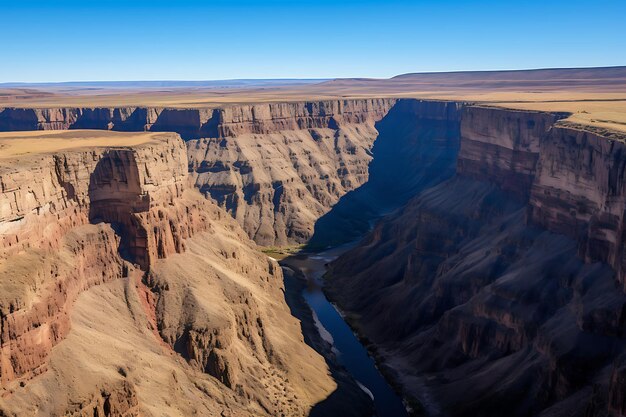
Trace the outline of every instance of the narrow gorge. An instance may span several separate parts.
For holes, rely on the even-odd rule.
[[[572,123],[569,113],[514,109],[466,101],[374,98],[234,105],[199,109],[145,107],[0,109],[0,131],[40,131],[41,138],[77,138],[99,129],[98,146],[0,158],[0,226],[2,231],[0,415],[114,415],[159,415],[157,409],[190,415],[316,415],[323,415],[324,401],[336,396],[332,406],[349,401],[355,416],[372,414],[372,402],[334,359],[331,346],[321,339],[300,296],[302,281],[291,293],[279,264],[260,251],[286,250],[294,255],[280,264],[287,267],[320,250],[351,242],[351,247],[328,265],[323,291],[342,313],[414,415],[530,416],[626,416],[625,272],[626,268],[626,133]],[[60,371],[74,355],[93,355],[80,336],[88,333],[107,346],[108,354],[84,362],[105,364],[96,370]],[[131,349],[124,351],[104,322],[113,315]],[[66,384],[64,395],[47,398],[45,386]],[[288,276],[297,281],[298,271],[286,270]]]

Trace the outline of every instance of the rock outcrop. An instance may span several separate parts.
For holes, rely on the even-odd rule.
[[[626,207],[623,197],[623,140],[560,121],[564,115],[472,106],[464,108],[456,176],[420,193],[400,212],[383,220],[360,244],[333,263],[328,280],[328,293],[347,313],[352,323],[375,347],[386,368],[431,415],[515,415],[570,416],[621,415],[623,411],[623,365],[624,345],[623,310],[626,300],[622,282],[622,217]]]
[[[70,146],[65,140],[58,151],[7,156],[0,159],[0,225],[2,232],[0,283],[0,313],[2,322],[0,340],[0,415],[158,415],[165,414],[236,415],[305,415],[312,406],[330,394],[335,387],[322,357],[305,344],[299,326],[283,300],[281,268],[256,249],[233,219],[194,189],[188,177],[185,144],[172,133],[145,133],[133,147],[106,147],[110,134],[102,133],[101,146],[85,148],[75,136]],[[48,142],[58,138],[46,136]]]
[[[90,225],[90,220],[95,223],[93,209],[98,215],[98,203],[103,202],[110,212],[118,210],[118,217],[106,219],[118,226],[123,239],[129,240],[132,232],[129,225],[138,223],[134,218],[168,203],[167,199],[157,204],[155,198],[168,198],[172,202],[186,182],[186,172],[180,163],[186,159],[183,143],[172,134],[158,136],[135,149],[114,149],[80,150],[65,153],[18,157],[2,161],[2,193],[0,197],[2,218],[2,301],[0,307],[2,318],[2,352],[0,379],[5,382],[38,372],[45,364],[50,348],[63,339],[69,330],[68,308],[79,293],[96,284],[122,277],[124,266],[118,252],[118,238],[113,230],[102,225]],[[170,236],[178,231],[167,228],[164,232],[150,227],[150,240],[147,233],[141,250],[135,246],[132,260],[145,266],[150,254],[163,244],[154,237],[159,234]],[[108,182],[105,197],[98,184]],[[132,199],[143,200],[144,204],[133,205]]]

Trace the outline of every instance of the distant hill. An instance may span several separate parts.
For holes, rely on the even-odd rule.
[[[517,70],[479,71],[432,72],[403,74],[390,78],[393,80],[415,80],[422,79],[426,81],[445,80],[461,80],[465,81],[485,79],[494,80],[566,80],[598,78],[621,78],[626,79],[626,66],[616,66],[612,67],[569,68],[560,68]]]
[[[563,68],[520,70],[433,72],[403,74],[387,79],[348,78],[329,80],[318,86],[336,88],[348,88],[385,89],[390,92],[397,92],[414,90],[423,92],[428,91],[475,90],[494,91],[500,89],[526,91],[536,91],[548,89],[553,91],[586,88],[601,88],[606,91],[618,90],[623,91],[626,86],[626,66],[617,66],[613,67],[577,68]]]

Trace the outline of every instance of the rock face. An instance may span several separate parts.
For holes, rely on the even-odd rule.
[[[27,130],[101,129],[123,131],[168,131],[178,133],[188,141],[189,169],[195,173],[196,186],[233,215],[252,238],[259,244],[281,246],[304,242],[312,235],[314,222],[347,192],[361,186],[367,179],[367,167],[371,159],[371,148],[378,134],[374,125],[384,117],[396,101],[391,99],[364,99],[246,105],[233,106],[216,109],[117,108],[0,109],[0,131]]]
[[[492,108],[475,106],[463,113],[461,147],[458,158],[458,174],[482,181],[492,181],[502,189],[518,195],[521,200],[527,198],[536,172],[536,167],[542,140],[547,136],[555,122],[566,115],[536,112],[512,111],[499,111]]]
[[[494,182],[502,189],[517,194],[522,202],[528,200],[529,220],[533,223],[553,232],[566,235],[578,242],[578,252],[587,262],[600,261],[610,264],[618,275],[619,282],[623,282],[624,254],[623,220],[626,203],[624,185],[624,154],[626,148],[619,134],[605,135],[601,132],[566,123],[554,124],[563,114],[506,111],[496,112],[488,108],[473,107],[464,117],[462,126],[463,136],[459,158],[458,175]]]
[[[118,254],[118,239],[111,229],[100,225],[88,226],[92,207],[97,209],[99,201],[105,201],[97,184],[105,179],[110,182],[107,199],[110,203],[110,210],[120,209],[120,217],[114,220],[120,224],[123,238],[131,232],[123,223],[132,224],[134,216],[140,216],[156,207],[153,198],[169,196],[171,201],[186,181],[186,173],[180,163],[186,157],[183,145],[175,136],[165,135],[156,142],[131,150],[107,150],[79,151],[66,154],[49,154],[3,161],[1,182],[2,186],[1,207],[3,276],[2,280],[2,358],[0,370],[0,379],[5,382],[37,372],[44,365],[50,349],[69,332],[68,307],[80,292],[96,284],[109,281],[122,275],[123,264]],[[152,235],[152,242],[144,241],[143,253],[137,252],[138,263],[144,263],[159,244]],[[131,198],[143,198],[147,203],[125,211],[116,203]],[[116,171],[101,172],[103,164],[119,167]],[[156,228],[150,230],[151,234],[159,233]],[[162,165],[154,164],[153,160],[159,160]],[[168,229],[165,233],[177,233]],[[97,204],[91,206],[91,199]],[[148,166],[155,172],[150,173]]]
[[[431,415],[518,415],[567,416],[623,415],[624,338],[623,307],[626,303],[622,280],[622,220],[624,212],[622,154],[625,145],[611,137],[558,121],[563,115],[468,106],[461,115],[461,139],[456,176],[421,192],[400,212],[383,220],[360,244],[333,263],[329,277],[329,294],[346,311],[357,329],[375,345],[384,363],[397,380]]]
[[[39,109],[10,108],[0,109],[0,131],[62,130],[73,129],[97,129],[127,131],[141,131],[148,130],[151,126],[151,121],[156,120],[157,111],[153,109],[128,107],[130,108],[61,108]]]
[[[366,181],[359,187],[347,193],[332,208],[315,223],[313,235],[307,244],[313,247],[321,247],[334,246],[354,240],[369,230],[371,223],[382,215],[403,206],[409,199],[420,191],[454,175],[460,137],[460,124],[462,103],[439,101],[406,100],[398,101],[380,121],[374,125],[378,134],[371,152],[372,158],[367,170]]]
[[[312,235],[315,221],[326,212],[345,194],[366,182],[368,177],[368,165],[372,158],[371,149],[378,134],[375,125],[390,109],[395,100],[379,100],[322,101],[318,103],[291,103],[233,107],[222,110],[217,136],[187,142],[191,169],[195,176],[195,183],[199,190],[214,199],[234,217],[257,243],[268,246],[280,246],[306,242]]]
[[[305,415],[313,405],[327,397],[335,387],[322,357],[304,343],[298,322],[292,317],[282,295],[282,273],[277,264],[260,253],[232,218],[193,189],[188,177],[185,145],[176,134],[149,134],[144,144],[119,148],[106,147],[65,149],[49,153],[22,155],[0,159],[0,226],[2,233],[0,281],[0,414],[5,415],[209,415]]]
[[[166,131],[179,133],[184,139],[190,139],[208,137],[231,137],[246,134],[259,134],[306,129],[323,128],[335,129],[340,124],[358,124],[382,118],[395,101],[391,99],[351,100],[240,105],[213,109],[204,108],[194,109],[161,108],[155,107],[79,108],[57,108],[39,109],[17,108],[0,108],[0,131],[64,130],[73,129],[98,129],[122,131]]]
[[[587,131],[581,127],[567,125],[554,130],[543,146],[538,165],[536,179],[532,187],[530,202],[530,220],[556,233],[561,233],[571,237],[579,243],[578,252],[586,261],[601,261],[610,264],[616,272],[620,282],[624,282],[625,261],[624,208],[626,204],[626,194],[624,169],[626,162],[626,147],[623,142],[607,139],[598,133]]]

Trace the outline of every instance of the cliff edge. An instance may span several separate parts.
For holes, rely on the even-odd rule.
[[[63,132],[2,134],[0,138],[0,216],[1,240],[0,301],[0,412],[5,415],[210,415],[305,415],[312,406],[327,397],[335,388],[323,358],[305,344],[299,325],[284,302],[282,272],[276,263],[260,253],[230,216],[193,189],[188,177],[185,143],[174,133]]]

